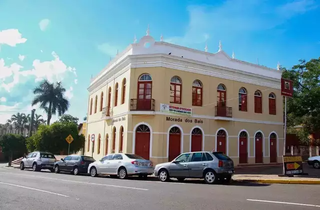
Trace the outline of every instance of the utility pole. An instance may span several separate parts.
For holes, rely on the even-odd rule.
[[[34,108],[31,112],[31,118],[29,128],[29,137],[33,136],[32,135],[33,125],[34,118],[35,110]]]

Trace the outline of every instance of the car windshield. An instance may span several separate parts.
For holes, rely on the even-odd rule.
[[[124,154],[130,159],[145,159],[140,156],[133,154]]]
[[[54,159],[55,158],[53,154],[43,153],[42,152],[40,157],[43,158],[49,158]]]
[[[95,161],[95,159],[91,157],[85,156],[83,156],[83,160],[86,161]]]
[[[220,160],[231,160],[229,157],[220,152],[213,152],[214,155]]]

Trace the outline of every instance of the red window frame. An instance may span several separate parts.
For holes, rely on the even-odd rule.
[[[122,84],[122,95],[121,104],[124,104],[125,103],[125,99],[126,87],[126,78],[124,78]]]
[[[202,106],[203,89],[202,87],[197,87],[193,86],[192,89],[192,106]]]
[[[222,107],[226,106],[226,92],[227,94],[226,90],[217,90],[217,105]]]
[[[262,113],[262,96],[261,92],[257,93],[256,91],[254,98],[255,113]]]
[[[269,114],[272,115],[276,115],[276,98],[274,94],[273,93],[274,97],[275,98],[271,98],[269,94]]]
[[[115,148],[116,138],[116,129],[114,126],[113,131],[113,139],[112,152],[113,154],[115,152]]]
[[[102,111],[103,107],[103,102],[104,96],[103,92],[101,92],[101,96],[100,107],[100,111]]]
[[[101,138],[101,136],[99,133],[98,138],[98,149],[97,153],[100,154]]]
[[[170,103],[172,103],[181,104],[181,100],[182,88],[182,84],[176,83],[172,83],[171,81],[170,86]],[[180,95],[178,94],[176,93],[180,93]],[[173,96],[172,94],[173,92]]]
[[[247,92],[245,88],[241,88],[239,91],[239,111],[247,112]],[[242,92],[240,91],[243,90]]]
[[[118,83],[116,83],[115,88],[115,97],[114,106],[116,107],[117,106],[118,96]]]
[[[120,128],[120,135],[119,148],[119,152],[122,153],[123,151],[122,152],[123,148],[123,133],[124,131],[122,125]]]

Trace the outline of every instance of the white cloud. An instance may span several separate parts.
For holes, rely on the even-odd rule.
[[[25,57],[24,55],[19,55],[19,60],[22,61],[26,58]]]
[[[6,102],[8,100],[4,97],[0,97],[0,102]]]
[[[228,0],[223,2],[220,6],[188,6],[189,20],[185,34],[181,36],[169,37],[165,41],[183,45],[204,43],[208,37],[208,34],[217,38],[218,40],[230,34],[249,33],[253,31],[258,31],[271,29],[284,23],[293,17],[304,13],[310,10],[317,8],[316,1],[314,0],[297,0],[289,2],[289,3],[276,6],[268,4],[268,1],[252,0]]]
[[[39,22],[39,26],[41,31],[45,31],[50,23],[50,20],[48,19],[43,19]]]
[[[110,45],[109,43],[104,43],[99,45],[98,44],[98,49],[105,54],[109,56],[114,56],[116,55],[118,50],[120,49],[115,46]]]
[[[7,122],[7,120],[11,118],[12,114],[15,114],[16,113],[18,109],[20,104],[18,103],[14,104],[16,105],[10,106],[4,105],[0,105],[0,124],[3,124]]]
[[[65,95],[66,98],[70,100],[71,99],[72,99],[74,95],[73,94],[73,88],[71,85],[70,88],[66,90]]]
[[[4,30],[0,31],[0,46],[3,45],[8,45],[12,47],[14,47],[18,44],[21,44],[26,42],[27,40],[26,38],[22,38],[22,34],[17,30],[19,29],[6,29],[8,30]]]
[[[76,78],[74,81],[75,84],[78,84],[78,80]]]

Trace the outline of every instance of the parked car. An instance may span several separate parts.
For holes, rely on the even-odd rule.
[[[319,169],[320,167],[320,156],[312,156],[314,157],[309,157],[307,163],[308,161],[308,165],[312,165],[314,168]]]
[[[20,164],[20,169],[23,170],[26,168],[32,168],[34,172],[35,171],[40,171],[43,169],[49,169],[52,173],[54,170],[54,168],[53,167],[56,160],[55,156],[51,153],[47,152],[34,151],[36,152],[29,153],[26,157],[25,156],[22,160]]]
[[[70,172],[75,175],[86,173],[87,173],[88,168],[89,164],[94,162],[95,161],[92,157],[79,155],[70,155],[64,158],[61,158],[61,160],[54,163],[54,169],[56,173],[60,173],[60,171],[69,172]]]
[[[153,170],[154,170],[152,162],[134,154],[120,153],[116,154],[110,154],[104,157],[100,160],[90,164],[88,168],[88,173],[93,177],[100,175],[110,175],[116,177],[117,175],[120,179],[124,179],[132,175],[138,175],[142,178],[147,178],[147,176],[153,174]]]
[[[234,163],[229,157],[224,154],[220,152],[214,152],[200,151],[198,152],[191,152],[183,153],[173,160],[173,161],[156,165],[154,172],[155,176],[158,176],[159,180],[163,182],[167,181],[171,178],[176,178],[180,181],[184,181],[185,178],[204,178],[205,182],[209,184],[215,183],[218,179],[229,182],[234,174]]]

